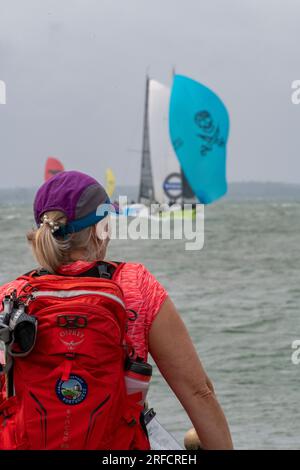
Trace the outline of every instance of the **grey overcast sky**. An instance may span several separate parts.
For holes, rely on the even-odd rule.
[[[0,150],[1,160],[0,187],[37,185],[41,182],[46,157],[51,155],[61,158],[67,168],[85,171],[102,180],[106,166],[111,166],[115,171],[119,184],[137,184],[140,170],[140,153],[128,151],[141,149],[145,78],[147,68],[152,78],[171,85],[171,70],[174,65],[178,73],[190,76],[215,90],[227,105],[231,119],[231,131],[228,149],[228,181],[267,181],[300,182],[300,106],[291,104],[291,82],[300,78],[299,46],[300,42],[300,0],[28,0],[0,0],[0,79],[7,83],[7,105],[0,105]]]

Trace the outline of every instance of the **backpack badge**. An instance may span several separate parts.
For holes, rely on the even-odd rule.
[[[67,405],[75,405],[80,403],[86,399],[88,388],[87,384],[83,378],[79,376],[71,374],[69,380],[63,381],[61,378],[57,381],[55,389],[56,389],[56,394],[60,401]]]

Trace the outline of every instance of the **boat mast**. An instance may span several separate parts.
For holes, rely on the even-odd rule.
[[[146,199],[151,202],[153,201],[154,197],[153,183],[151,163],[150,145],[149,134],[148,108],[149,104],[149,84],[150,80],[147,74],[146,79],[145,103],[144,112],[143,135],[142,152],[141,173],[138,202],[141,202]]]

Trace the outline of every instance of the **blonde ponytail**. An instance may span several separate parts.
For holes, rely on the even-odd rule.
[[[60,265],[71,263],[77,259],[89,261],[102,260],[105,256],[108,240],[99,240],[96,233],[96,227],[92,226],[75,233],[71,234],[64,238],[55,236],[56,229],[68,223],[65,215],[60,211],[49,211],[44,214],[39,228],[30,232],[27,237],[32,247],[34,255],[41,267],[52,273],[56,273]]]

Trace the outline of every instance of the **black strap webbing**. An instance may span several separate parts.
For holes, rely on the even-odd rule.
[[[117,262],[109,263],[104,261],[100,261],[100,262],[88,270],[79,274],[74,277],[90,277],[103,278],[112,279],[113,275],[117,268],[122,262]],[[52,275],[46,270],[42,269],[34,272],[33,277],[41,277],[45,275]],[[32,270],[24,275],[25,276],[32,274]],[[58,275],[65,276],[69,276],[66,274],[60,274]]]

